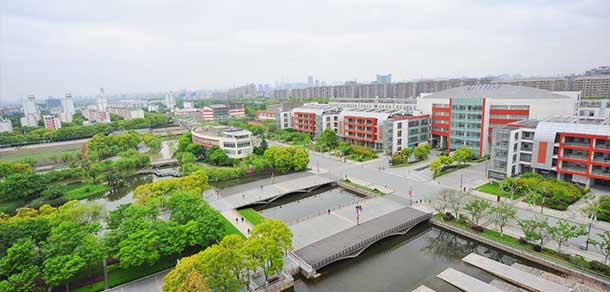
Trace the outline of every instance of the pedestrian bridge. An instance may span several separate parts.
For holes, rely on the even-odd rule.
[[[136,174],[153,174],[159,177],[165,177],[169,176],[176,177],[181,177],[181,173],[177,170],[173,169],[144,169],[137,171]]]
[[[241,191],[228,195],[220,197],[211,195],[206,198],[214,207],[222,211],[229,209],[235,209],[253,205],[268,204],[284,196],[294,193],[305,193],[310,192],[320,187],[335,183],[335,180],[320,176],[313,175],[311,176],[302,177],[268,185],[252,185],[251,189]]]
[[[432,217],[432,213],[426,213],[409,207],[405,207],[377,218],[370,220],[318,241],[294,251],[290,255],[300,266],[300,270],[303,275],[308,278],[314,278],[319,275],[316,271],[332,263],[342,260],[356,257],[373,244],[385,238],[396,235],[403,235],[420,223],[428,220]]]
[[[178,166],[179,164],[177,160],[172,158],[168,159],[160,159],[151,161],[151,164],[152,168],[158,168],[165,167]]]

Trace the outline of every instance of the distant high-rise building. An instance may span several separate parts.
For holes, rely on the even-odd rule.
[[[97,111],[100,112],[106,112],[107,105],[107,101],[105,97],[104,88],[100,88],[100,93],[97,95],[96,100]]]
[[[392,74],[383,75],[379,74],[377,74],[376,77],[376,82],[378,83],[387,84],[391,83],[391,80]]]
[[[587,70],[585,73],[586,76],[601,75],[605,75],[610,74],[610,66],[599,66],[598,68],[594,68],[590,70]]]
[[[171,90],[170,92],[166,94],[165,99],[165,104],[171,112],[172,110],[173,112],[175,105],[174,94]]]
[[[12,132],[13,130],[13,128],[11,120],[5,119],[0,119],[0,133],[7,132]]]
[[[314,85],[315,83],[316,88],[318,86],[320,86],[320,81],[319,80],[315,80]]]
[[[35,96],[33,95],[29,95],[26,100],[23,101],[23,111],[25,116],[32,114],[37,116],[39,115],[36,107],[35,100]]]
[[[57,129],[61,128],[61,122],[59,118],[55,116],[51,115],[45,115],[43,117],[45,128],[50,129]]]
[[[71,93],[66,93],[64,97],[61,101],[63,112],[70,115],[73,115],[75,112],[73,100]]]
[[[314,77],[312,76],[308,76],[307,82],[308,86],[313,86],[314,84]]]

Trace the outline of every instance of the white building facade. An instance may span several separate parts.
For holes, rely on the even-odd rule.
[[[199,144],[206,148],[217,146],[224,151],[224,152],[229,158],[238,159],[244,158],[248,156],[253,152],[254,144],[252,133],[249,131],[237,128],[226,126],[211,126],[204,128],[196,128],[192,130],[192,142]]]

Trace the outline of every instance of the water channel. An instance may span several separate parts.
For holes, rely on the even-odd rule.
[[[497,278],[490,274],[461,261],[463,257],[473,252],[508,265],[517,262],[530,266],[539,267],[534,264],[515,257],[492,248],[437,228],[426,223],[411,230],[407,235],[388,238],[372,246],[356,258],[338,262],[322,269],[320,279],[298,279],[292,291],[304,292],[325,291],[410,291],[423,284],[437,292],[460,290],[448,284],[435,276],[450,267],[488,283]]]

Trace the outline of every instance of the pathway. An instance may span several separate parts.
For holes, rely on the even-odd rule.
[[[241,232],[244,236],[249,237],[254,225],[250,223],[247,219],[243,217],[234,209],[230,209],[222,212],[221,213],[229,222]]]

